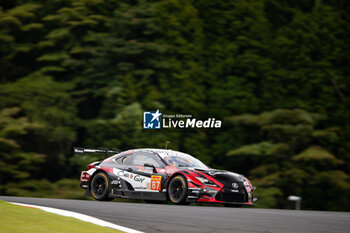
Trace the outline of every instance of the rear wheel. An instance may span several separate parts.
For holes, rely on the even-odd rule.
[[[183,176],[179,175],[177,176],[176,176],[171,180],[169,185],[168,188],[168,194],[169,198],[173,203],[178,204],[186,204],[187,190],[188,187],[187,182]]]
[[[109,181],[109,180],[107,176],[104,172],[98,172],[93,178],[90,186],[90,190],[92,195],[96,200],[103,201],[110,201],[114,199],[109,197],[108,198]]]

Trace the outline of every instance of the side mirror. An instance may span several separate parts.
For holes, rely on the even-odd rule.
[[[156,173],[157,173],[157,171],[154,165],[152,164],[145,163],[144,166],[144,167],[148,167],[153,168],[153,172]]]

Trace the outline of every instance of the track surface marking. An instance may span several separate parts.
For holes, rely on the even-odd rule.
[[[197,206],[180,206],[161,204],[150,204],[107,202],[73,200],[37,198],[11,197],[0,196],[0,199],[11,202],[17,202],[44,206],[62,209],[76,212],[88,215],[123,226],[146,232],[210,232],[231,232],[244,233],[251,232],[272,233],[319,232],[335,232],[333,233],[349,232],[350,226],[350,212],[303,211],[250,208],[233,208]]]

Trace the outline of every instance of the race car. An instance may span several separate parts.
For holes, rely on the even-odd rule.
[[[169,200],[176,204],[187,204],[193,202],[220,203],[229,206],[252,205],[256,198],[253,197],[254,188],[249,180],[242,175],[228,171],[211,169],[200,161],[188,154],[167,149],[135,149],[122,152],[114,149],[110,150],[106,149],[94,149],[74,148],[76,153],[105,153],[107,158],[102,161],[97,161],[87,165],[87,171],[82,171],[80,178],[80,186],[86,190],[86,195],[91,196],[97,200],[102,201],[109,201],[115,198],[120,198],[141,199],[147,201],[165,201]]]

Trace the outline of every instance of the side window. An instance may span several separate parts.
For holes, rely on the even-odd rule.
[[[138,153],[140,154],[134,154],[134,158],[133,165],[140,166],[144,166],[145,163],[150,164],[156,167],[161,167],[159,162],[153,157],[153,155],[142,153]]]
[[[124,155],[126,156],[122,156],[116,159],[116,162],[121,165],[128,165],[132,164],[133,156],[134,155]]]

